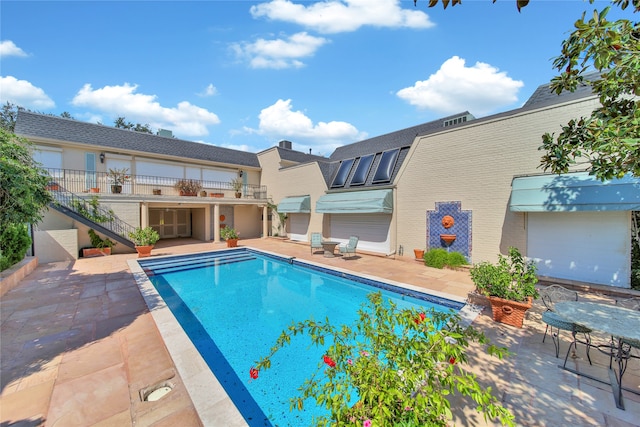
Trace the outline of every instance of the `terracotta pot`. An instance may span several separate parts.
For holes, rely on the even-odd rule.
[[[238,239],[227,239],[226,241],[227,247],[237,247],[238,245]]]
[[[122,191],[122,186],[120,185],[111,185],[111,192],[116,194],[120,194]]]
[[[532,297],[528,297],[527,302],[518,302],[504,299],[492,296],[490,296],[489,300],[491,304],[493,317],[495,321],[519,328],[522,328],[524,318],[526,311],[532,307]]]
[[[97,187],[92,187],[94,188],[90,188],[90,192],[93,193],[99,193],[100,191],[101,190]]]
[[[154,195],[161,195],[161,189],[154,189],[152,190],[153,194]]]
[[[242,194],[243,193],[237,192],[235,194],[235,198],[241,198]]]
[[[440,234],[441,241],[442,240],[445,244],[446,246],[450,246],[455,240],[456,239],[456,235],[454,234]]]
[[[197,196],[197,193],[193,192],[187,192],[180,190],[180,196]]]
[[[423,260],[424,262],[424,255],[425,251],[421,249],[414,249],[414,253],[416,261],[417,260]]]
[[[136,249],[138,253],[138,258],[146,257],[150,257],[151,256],[151,252],[154,246],[152,245],[148,245],[146,246],[135,246]]]
[[[106,247],[104,248],[83,248],[83,257],[87,258],[91,257],[106,256],[111,255],[111,249],[110,247]]]
[[[210,197],[219,198],[225,197],[224,196],[224,194],[222,193],[210,193]]]

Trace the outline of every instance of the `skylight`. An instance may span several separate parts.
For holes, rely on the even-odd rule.
[[[345,184],[348,176],[355,161],[353,157],[352,159],[343,160],[335,177],[331,186],[333,188],[339,187],[343,187]]]
[[[372,182],[375,183],[390,182],[392,174],[397,160],[399,149],[389,151],[385,152],[382,155],[375,174]]]
[[[361,157],[359,161],[354,174],[351,180],[350,185],[362,185],[365,183],[374,158],[374,154]]]

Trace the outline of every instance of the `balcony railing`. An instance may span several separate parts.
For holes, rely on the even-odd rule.
[[[128,180],[119,188],[110,177],[108,173],[81,170],[59,169],[45,169],[51,177],[50,189],[55,190],[57,186],[73,193],[113,193],[127,195],[179,196],[181,192],[173,186],[182,179],[143,175],[128,175]],[[200,184],[201,188],[198,192],[207,197],[218,197],[235,198],[236,190],[231,182],[223,182],[186,179]],[[266,186],[250,184],[243,184],[240,190],[241,198],[266,199],[267,195]]]

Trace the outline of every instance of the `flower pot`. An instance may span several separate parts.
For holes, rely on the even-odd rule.
[[[162,194],[162,190],[160,189],[154,189],[152,191],[154,196],[155,195],[160,195]]]
[[[532,307],[532,297],[528,297],[527,302],[520,302],[498,298],[490,295],[489,300],[492,308],[493,318],[495,321],[519,328],[522,328],[524,318],[526,311]]]
[[[93,193],[99,193],[100,191],[99,187],[92,187],[94,188],[90,188],[90,192]]]
[[[189,192],[181,190],[180,190],[179,194],[181,195],[179,196],[197,196],[197,193],[195,192]]]
[[[83,257],[88,258],[92,257],[105,256],[111,255],[111,249],[110,247],[106,247],[104,248],[83,248]]]
[[[58,191],[59,189],[59,185],[56,183],[52,183],[47,185],[47,189],[51,191]]]
[[[227,247],[233,248],[231,247],[237,247],[238,245],[238,239],[227,239],[226,241]]]
[[[425,251],[421,249],[414,249],[414,251],[415,259],[418,260],[424,261],[424,255]]]
[[[111,185],[111,192],[115,194],[120,194],[122,191],[122,185],[117,185]]]
[[[210,197],[219,198],[220,198],[224,197],[224,193],[210,193]]]
[[[154,246],[152,245],[149,245],[145,246],[135,246],[136,249],[138,253],[138,258],[146,257],[150,257],[151,255],[151,250],[152,250]]]
[[[235,198],[241,198],[242,194],[243,193],[237,192],[235,194]]]

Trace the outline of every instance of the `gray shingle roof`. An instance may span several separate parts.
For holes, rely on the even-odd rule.
[[[559,95],[551,91],[549,82],[548,84],[540,85],[523,106],[522,109],[526,109],[537,108],[562,102],[567,102],[579,99],[593,95],[593,93],[591,85],[583,84],[578,86],[574,92],[563,92]],[[585,74],[584,77],[586,81],[593,81],[599,77],[599,73],[593,72],[594,73]]]
[[[23,137],[36,137],[99,146],[113,151],[128,150],[159,155],[176,156],[184,158],[223,163],[241,166],[260,167],[256,154],[237,150],[229,149],[207,144],[165,137],[79,121],[21,110],[18,114],[15,129],[16,134]]]
[[[274,147],[277,149],[281,159],[290,161],[294,161],[300,163],[305,163],[312,162],[316,161],[325,162],[329,160],[327,157],[315,155],[280,147]]]

